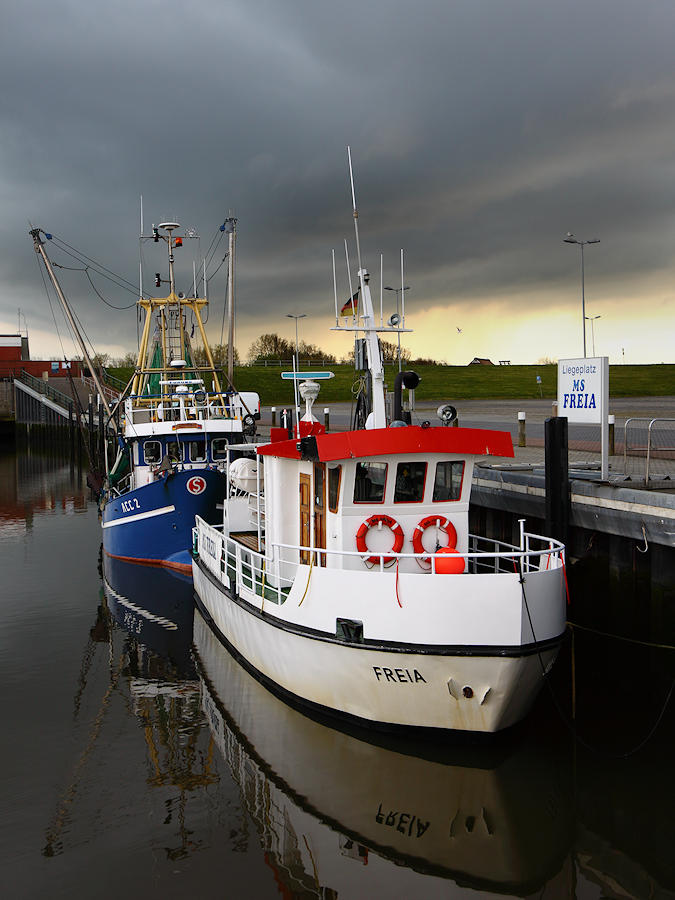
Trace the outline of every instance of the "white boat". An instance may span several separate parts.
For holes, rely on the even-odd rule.
[[[319,385],[301,387],[308,409],[292,437],[279,429],[270,442],[251,449],[251,460],[236,460],[229,466],[223,525],[213,526],[197,517],[193,550],[193,577],[198,603],[218,637],[265,684],[288,699],[343,718],[385,728],[410,727],[495,733],[525,717],[556,657],[565,629],[564,545],[553,539],[528,533],[521,522],[519,543],[511,545],[469,533],[469,506],[473,467],[478,458],[514,456],[509,433],[449,426],[450,407],[440,408],[443,425],[406,425],[401,416],[400,382],[415,383],[414,373],[397,377],[394,420],[388,424],[378,332],[398,330],[375,320],[368,273],[359,260],[359,300],[344,330],[363,334],[373,395],[365,429],[328,434],[310,412]]]
[[[568,897],[574,873],[569,861],[573,838],[572,770],[566,752],[544,735],[517,735],[514,740],[418,742],[394,736],[342,731],[297,711],[270,694],[225,651],[198,611],[194,621],[194,646],[204,714],[217,746],[230,770],[283,896],[423,898],[530,897]]]

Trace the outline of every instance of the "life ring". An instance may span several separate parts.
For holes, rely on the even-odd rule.
[[[427,528],[433,526],[437,527],[441,530],[446,532],[448,541],[446,547],[454,549],[458,540],[456,530],[450,520],[443,516],[437,514],[424,517],[417,525],[412,536],[412,543],[415,553],[421,554],[425,552],[425,548],[422,541],[422,535]],[[423,557],[424,562],[430,562],[430,557]]]
[[[368,549],[366,541],[366,536],[371,527],[381,525],[386,526],[392,530],[394,537],[394,543],[390,552],[398,553],[400,552],[404,542],[403,530],[397,521],[392,517],[385,514],[376,514],[371,516],[362,523],[356,534],[356,541],[357,549],[362,553],[367,553]],[[371,555],[364,561],[374,564],[380,562],[381,555]],[[389,563],[394,561],[394,557],[384,556],[383,563]]]

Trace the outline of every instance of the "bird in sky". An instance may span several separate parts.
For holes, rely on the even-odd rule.
[[[462,329],[458,327],[456,327],[457,332],[460,334],[462,333]]]

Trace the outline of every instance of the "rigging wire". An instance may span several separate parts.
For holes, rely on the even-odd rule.
[[[63,359],[65,362],[67,359],[63,343],[53,307],[51,298],[47,282],[45,276],[44,268],[36,254],[36,260],[40,273],[54,323],[57,335],[61,348]]]
[[[98,364],[102,370],[104,367],[100,359],[96,360],[97,353],[91,340],[85,330],[79,317],[74,309],[70,309],[78,327],[89,346],[89,350],[91,353],[92,363]]]
[[[64,361],[68,361],[53,307],[45,275],[43,268],[40,264],[40,260],[36,258],[40,271],[43,283],[54,322],[57,335],[61,348]],[[91,341],[86,333],[78,316],[73,308],[71,311],[76,322],[87,341],[91,352],[92,358],[96,358],[96,352]],[[71,334],[71,339],[75,341],[75,336]]]
[[[226,253],[219,264],[215,270],[211,275],[207,277],[207,284],[212,280],[220,269],[227,259],[230,253]]]
[[[79,271],[84,272],[93,290],[99,298],[109,307],[118,310],[122,310],[129,309],[136,305],[136,301],[130,304],[121,306],[117,306],[113,304],[104,297],[97,288],[94,283],[89,272],[89,266],[81,267],[68,267],[52,261],[52,267],[70,271]]]
[[[86,262],[92,265],[101,271],[99,273],[112,280],[116,281],[118,285],[134,295],[138,294],[138,287],[128,280],[109,269],[105,266],[69,244],[61,238],[52,234],[52,241],[65,253],[71,256],[81,262]]]
[[[197,280],[200,281],[206,276],[207,284],[216,273],[222,264],[222,261],[217,269],[210,277],[206,274],[218,247],[224,235],[218,227],[204,258],[200,263],[197,275]],[[189,291],[183,292],[187,295]]]

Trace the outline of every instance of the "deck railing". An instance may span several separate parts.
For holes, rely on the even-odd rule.
[[[283,603],[288,595],[300,565],[320,565],[328,557],[351,558],[365,558],[361,551],[337,550],[279,543],[268,545],[266,553],[253,550],[237,540],[222,534],[222,526],[211,526],[198,518],[193,533],[193,547],[200,556],[202,535],[219,533],[215,552],[204,556],[205,565],[217,576],[227,576],[238,595],[243,589],[261,597],[263,602]],[[475,535],[469,535],[469,551],[457,555],[465,560],[465,571],[474,574],[526,574],[564,567],[564,545],[550,538],[525,532],[521,527],[521,547]],[[419,569],[419,575],[435,574],[436,560],[448,557],[441,553],[396,553],[389,551],[380,553],[368,551],[368,558],[377,557],[379,561],[373,564],[371,570],[383,572],[399,565],[401,560],[429,561],[429,568]],[[308,562],[298,562],[304,557]],[[211,545],[216,544],[211,536]]]
[[[152,421],[176,421],[191,418],[197,421],[206,421],[214,419],[243,420],[248,414],[238,395],[227,395],[214,392],[204,392],[204,399],[196,399],[194,393],[186,394],[155,394],[129,397],[125,402],[125,412],[130,422],[140,424]],[[224,397],[232,398],[229,403],[224,402]]]

